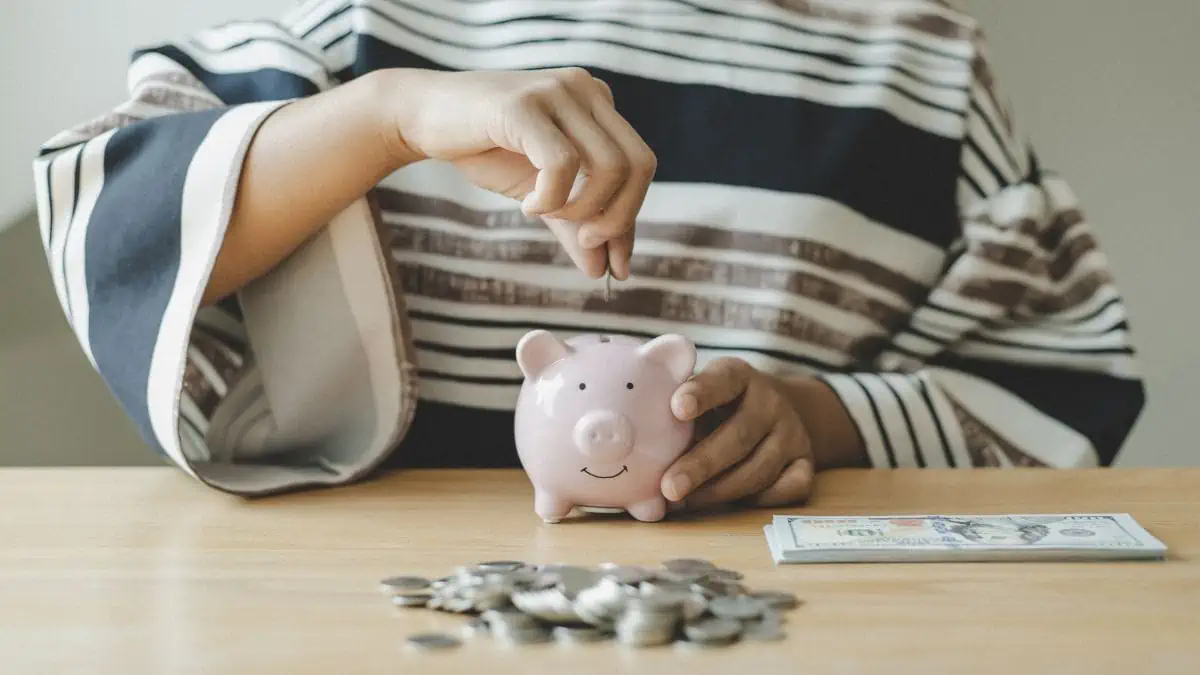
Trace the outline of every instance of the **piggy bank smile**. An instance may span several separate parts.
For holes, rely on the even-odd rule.
[[[616,335],[581,335],[563,342],[544,329],[525,334],[515,351],[524,379],[515,410],[514,433],[520,460],[534,487],[534,510],[545,522],[558,522],[576,506],[625,512],[641,521],[658,521],[666,515],[666,502],[660,487],[663,474],[687,447],[693,424],[674,418],[669,401],[676,388],[691,376],[696,360],[695,346],[683,336],[670,334],[648,340]]]
[[[628,466],[623,464],[620,470],[610,475],[601,475],[598,473],[592,471],[587,467],[585,467],[580,471],[594,478],[603,479],[614,479],[628,472]]]

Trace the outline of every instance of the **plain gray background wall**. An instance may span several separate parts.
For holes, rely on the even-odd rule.
[[[1200,362],[1194,342],[1200,333],[1193,290],[1200,236],[1196,228],[1200,141],[1200,4],[1198,0],[963,0],[959,4],[979,18],[990,39],[1000,85],[1011,97],[1019,122],[1036,142],[1043,160],[1073,182],[1129,301],[1132,324],[1150,386],[1150,404],[1119,462],[1125,465],[1200,465],[1200,450],[1193,449],[1192,385],[1200,380]],[[118,101],[123,91],[123,69],[129,46],[226,19],[260,15],[287,6],[286,0],[213,0],[180,3],[145,0],[75,1],[66,13],[62,4],[30,0],[7,0],[0,28],[0,59],[14,67],[0,71],[0,92],[19,92],[20,104],[0,108],[0,218],[27,210],[31,202],[29,160],[38,142],[58,127],[83,119]],[[87,364],[67,330],[46,274],[34,223],[27,218],[0,235],[0,423],[0,464],[115,464],[156,462]],[[74,49],[39,50],[46,25],[54,25],[58,43]]]

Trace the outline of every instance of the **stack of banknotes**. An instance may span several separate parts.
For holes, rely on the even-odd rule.
[[[776,563],[899,562],[1040,561],[1112,560],[1150,560],[1166,558],[1166,546],[1127,514],[1031,514],[1023,515],[960,515],[820,516],[776,515],[765,529],[767,544]]]

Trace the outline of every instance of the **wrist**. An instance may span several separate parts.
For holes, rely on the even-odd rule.
[[[856,426],[837,393],[820,379],[808,376],[779,377],[790,403],[804,425],[809,435],[816,470],[843,468],[861,468],[870,466],[865,447]]]
[[[380,146],[384,151],[391,172],[428,158],[406,137],[406,131],[414,128],[419,112],[419,104],[425,97],[422,92],[430,73],[414,69],[393,68],[374,71],[356,80],[361,86],[368,101],[366,107],[369,112],[370,123],[373,133],[380,139]]]

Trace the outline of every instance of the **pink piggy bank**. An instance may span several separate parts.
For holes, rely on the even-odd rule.
[[[666,470],[690,445],[693,423],[679,421],[670,410],[670,399],[675,389],[692,375],[696,362],[696,347],[683,336],[670,334],[647,341],[622,336],[586,335],[562,341],[546,330],[534,330],[520,340],[515,353],[525,379],[515,409],[515,440],[520,460],[535,489],[535,511],[545,522],[558,522],[575,507],[625,511],[642,522],[663,519],[667,506],[659,485]]]

